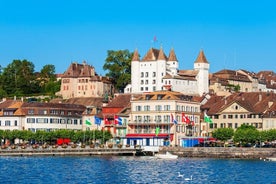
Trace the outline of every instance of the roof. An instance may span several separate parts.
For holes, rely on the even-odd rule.
[[[139,54],[137,48],[134,52],[133,56],[132,61],[140,61],[140,59]]]
[[[199,54],[196,60],[195,59],[195,63],[208,63],[208,62],[202,49],[199,53]]]
[[[135,99],[133,99],[133,101],[150,100],[178,100],[189,101],[193,101],[194,103],[193,96],[185,95],[182,93],[174,91],[154,91],[156,92],[152,92],[143,94],[139,97]]]
[[[170,51],[168,59],[168,61],[178,61],[173,48],[170,50]]]
[[[229,107],[234,103],[238,104],[244,108],[250,113],[260,114],[265,112],[269,107],[269,103],[273,102],[274,104],[276,101],[276,94],[272,93],[260,92],[248,92],[246,93],[235,93],[231,95],[226,97],[224,96],[218,96],[214,95],[209,99],[207,103],[201,106],[201,109],[205,109],[207,110],[209,115],[219,114],[225,109]]]
[[[160,50],[154,48],[150,48],[146,55],[143,57],[142,61],[157,61],[159,58],[158,59],[160,51]],[[161,50],[160,58],[164,58],[162,59],[167,60],[167,57],[164,53],[162,47]]]
[[[62,77],[62,78],[75,77],[87,77],[96,76],[95,70],[93,66],[86,64],[85,60],[83,63],[84,64],[75,63],[77,62],[71,63],[71,64],[67,70],[65,72]]]
[[[130,102],[131,98],[131,94],[120,94],[118,95],[109,102],[105,107],[112,108],[125,108]]]

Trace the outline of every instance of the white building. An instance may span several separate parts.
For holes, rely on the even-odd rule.
[[[208,78],[209,72],[209,64],[202,50],[200,52],[194,64],[194,70],[178,70],[179,64],[177,58],[173,49],[171,49],[168,58],[165,54],[162,48],[160,50],[151,48],[143,58],[144,59],[140,60],[138,51],[135,50],[131,65],[131,85],[128,85],[125,89],[125,93],[140,93],[157,91],[164,90],[168,89],[186,94],[195,95],[201,95],[209,92]]]

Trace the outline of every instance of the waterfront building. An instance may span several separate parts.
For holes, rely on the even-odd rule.
[[[64,73],[61,78],[61,86],[60,90],[61,91],[56,94],[62,96],[63,99],[82,97],[104,97],[108,102],[108,97],[113,95],[114,91],[114,87],[113,86],[112,81],[109,77],[105,77],[97,75],[93,66],[89,65],[85,62],[81,64],[76,63],[72,63],[69,67]]]
[[[151,47],[144,57],[140,61],[138,50],[135,50],[134,55],[132,59],[131,66],[131,84],[127,85],[125,89],[125,93],[130,93],[134,94],[139,93],[144,93],[157,91],[164,90],[168,90],[177,91],[189,95],[201,95],[209,92],[208,80],[209,70],[209,63],[206,58],[202,49],[199,54],[194,63],[194,70],[179,70],[179,63],[173,48],[171,50],[168,57],[166,55],[161,46],[160,50]]]
[[[24,119],[22,123],[22,130],[30,130],[34,132],[38,130],[51,131],[59,129],[76,130],[82,130],[83,125],[82,118],[82,114],[85,110],[85,106],[81,105],[68,104],[56,103],[48,103],[30,102],[32,103],[24,102],[21,107],[21,112],[23,116],[24,114]]]
[[[127,140],[127,144],[134,145],[149,146],[153,146],[176,145],[182,146],[182,139],[195,136],[199,136],[199,132],[200,106],[199,102],[195,101],[193,96],[185,95],[179,92],[167,91],[154,91],[156,92],[144,93],[139,97],[131,99],[131,111],[129,117],[128,127],[128,131],[126,136]]]
[[[25,116],[20,113],[20,107],[22,106],[23,102],[22,100],[18,100],[14,99],[16,100],[3,100],[0,104],[0,130],[22,130],[23,128],[22,124],[24,117]]]
[[[114,98],[105,106],[102,107],[102,113],[101,113],[97,115],[103,119],[103,125],[104,129],[110,131],[117,142],[118,141],[123,142],[127,131],[128,122],[129,118],[130,102],[132,95],[130,94],[115,94]]]
[[[234,93],[228,96],[222,96],[212,95],[208,101],[203,105],[201,106],[202,116],[203,120],[203,114],[205,113],[212,119],[213,123],[207,123],[203,121],[200,123],[206,127],[202,127],[202,133],[206,135],[206,136],[211,135],[212,131],[218,128],[232,128],[235,130],[243,124],[251,125],[255,127],[259,130],[263,130],[276,125],[273,124],[274,120],[274,116],[269,116],[273,114],[273,108],[276,101],[276,94],[272,92],[250,92],[246,93]],[[268,127],[264,129],[264,125]]]

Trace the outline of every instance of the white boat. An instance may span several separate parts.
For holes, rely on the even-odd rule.
[[[166,154],[155,154],[156,159],[157,158],[164,159],[177,159],[178,157],[178,155],[174,155],[169,152],[164,153]]]
[[[270,161],[276,161],[276,157],[268,157],[267,160]]]

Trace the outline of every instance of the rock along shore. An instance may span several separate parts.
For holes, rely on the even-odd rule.
[[[158,152],[164,153],[168,151],[179,156],[180,157],[198,157],[203,158],[201,157],[212,158],[234,158],[251,159],[255,159],[272,157],[276,157],[276,148],[252,148],[232,147],[193,147],[189,148],[177,147],[160,147]]]

